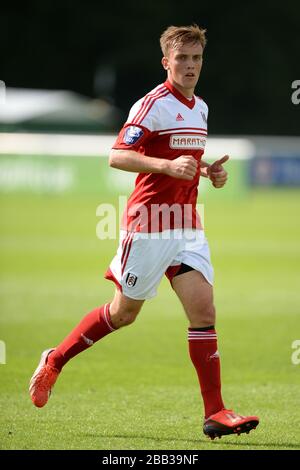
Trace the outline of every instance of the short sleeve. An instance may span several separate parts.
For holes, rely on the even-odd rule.
[[[126,123],[121,130],[117,138],[117,139],[112,148],[115,149],[129,150],[133,150],[138,151],[140,147],[144,145],[149,138],[151,134],[150,130],[145,127],[140,125],[138,126],[130,123]]]
[[[155,104],[155,100],[151,95],[147,95],[135,103],[130,110],[127,120],[120,132],[117,139],[112,148],[115,149],[128,149],[138,151],[140,147],[144,147],[145,144],[157,127],[157,123],[159,119],[159,112]]]

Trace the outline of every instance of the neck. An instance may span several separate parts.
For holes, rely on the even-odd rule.
[[[189,99],[193,97],[195,88],[185,88],[181,86],[177,83],[170,77],[168,75],[168,80],[174,88],[175,88],[185,97]]]

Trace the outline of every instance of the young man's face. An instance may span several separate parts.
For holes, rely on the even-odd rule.
[[[168,57],[163,57],[162,62],[163,67],[167,70],[169,81],[185,95],[185,96],[190,97],[192,96],[196,85],[199,78],[202,66],[202,61],[203,49],[200,43],[195,44],[192,43],[180,46],[176,49],[170,49]]]

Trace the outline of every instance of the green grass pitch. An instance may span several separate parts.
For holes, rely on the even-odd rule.
[[[157,298],[146,303],[136,323],[109,336],[69,363],[58,380],[48,405],[42,409],[33,408],[28,393],[28,382],[43,349],[56,345],[85,314],[96,306],[110,300],[115,286],[102,277],[116,249],[117,241],[101,241],[96,238],[96,207],[101,201],[98,196],[75,197],[67,196],[1,195],[1,290],[0,339],[6,343],[7,363],[0,366],[0,449],[7,449],[237,449],[300,449],[300,416],[299,397],[300,365],[292,364],[292,342],[300,337],[300,231],[299,206],[300,190],[254,191],[244,198],[223,202],[221,189],[218,198],[206,201],[205,210],[205,223],[215,269],[215,302],[218,314],[217,327],[222,364],[223,392],[226,405],[241,414],[257,414],[262,419],[259,427],[248,435],[230,436],[211,442],[202,433],[202,407],[196,375],[188,356],[187,343],[187,323],[179,303],[166,280],[162,281]]]

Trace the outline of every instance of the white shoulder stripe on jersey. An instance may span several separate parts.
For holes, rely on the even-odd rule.
[[[155,95],[166,89],[166,88],[163,84],[161,85],[160,85],[146,95],[142,101],[141,106],[137,112],[137,113],[133,120],[132,121],[133,124],[137,122],[136,121],[145,108],[149,100],[152,96],[157,96]]]
[[[171,93],[169,92],[171,91],[167,90],[163,92],[162,92],[151,99],[151,101],[149,101],[147,108],[146,107],[143,113],[139,119],[137,124],[141,124],[141,123],[148,113],[154,104],[156,100],[157,100]]]
[[[170,93],[169,90],[167,90],[164,86],[164,89],[160,90],[156,93],[152,95],[149,95],[145,101],[142,107],[133,121],[133,124],[140,124],[147,114],[156,100]]]

